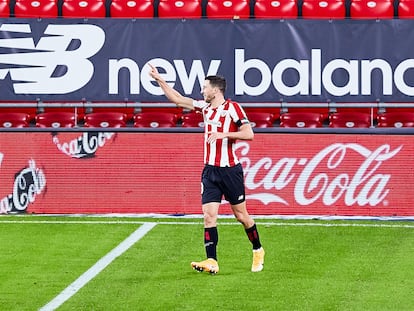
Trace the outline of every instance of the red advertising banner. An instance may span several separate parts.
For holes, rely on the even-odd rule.
[[[138,213],[201,214],[200,180],[203,154],[202,133],[78,132],[49,133],[43,132],[3,132],[0,136],[0,213],[22,212],[31,213]],[[414,139],[409,135],[326,134],[257,133],[253,142],[240,141],[237,145],[237,153],[245,171],[248,210],[254,215],[330,215],[353,216],[414,216],[414,195],[412,191],[414,184]],[[229,205],[224,202],[220,214],[231,213]]]

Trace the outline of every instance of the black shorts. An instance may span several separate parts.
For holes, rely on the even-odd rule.
[[[236,166],[230,167],[221,167],[206,165],[203,170],[201,181],[202,204],[214,202],[221,202],[223,196],[229,203],[233,205],[241,203],[245,201],[245,191],[243,170],[241,164],[237,164]]]

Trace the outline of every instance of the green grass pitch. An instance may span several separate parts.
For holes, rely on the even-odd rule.
[[[252,255],[251,246],[241,225],[230,219],[221,219],[218,227],[220,239],[218,249],[220,273],[216,275],[194,272],[189,265],[191,261],[204,259],[202,219],[160,218],[46,217],[30,216],[0,216],[0,228],[2,235],[0,246],[0,310],[38,310],[50,302],[84,273],[146,222],[157,223],[154,227],[56,309],[58,310],[266,310],[414,310],[414,224],[409,222],[293,220],[256,219],[266,255],[264,271],[257,273],[250,272]]]

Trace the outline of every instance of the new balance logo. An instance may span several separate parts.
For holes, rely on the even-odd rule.
[[[103,47],[105,40],[105,33],[100,27],[93,25],[80,24],[66,25],[47,25],[43,35],[36,45],[29,24],[1,24],[0,29],[0,49],[7,52],[0,54],[0,80],[4,80],[9,74],[12,81],[15,94],[66,94],[80,89],[90,81],[94,72],[94,66],[88,58],[92,57]]]

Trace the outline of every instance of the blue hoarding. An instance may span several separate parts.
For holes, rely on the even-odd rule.
[[[198,98],[204,76],[211,74],[219,74],[227,77],[228,85],[226,96],[241,102],[359,102],[364,101],[409,102],[414,94],[414,54],[412,47],[414,40],[414,20],[310,20],[172,20],[148,19],[136,20],[108,19],[2,19],[0,26],[0,90],[3,100],[42,100],[135,101],[142,102],[166,100],[158,86],[149,79],[147,63],[155,64],[163,74],[165,79],[186,95]]]

